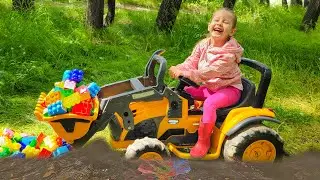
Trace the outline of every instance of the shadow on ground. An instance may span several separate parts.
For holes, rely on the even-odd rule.
[[[141,175],[137,168],[144,162],[138,161],[126,161],[121,154],[113,151],[109,149],[107,144],[104,141],[98,140],[81,149],[74,150],[68,154],[55,159],[39,160],[33,159],[29,160],[23,159],[0,159],[0,170],[1,178],[14,180],[15,179],[101,179],[105,180],[110,179],[118,180],[125,179],[147,179],[146,175]],[[320,153],[316,152],[310,152],[294,157],[289,157],[283,160],[283,162],[275,164],[250,164],[237,162],[235,163],[228,163],[220,160],[212,161],[184,161],[190,166],[191,170],[186,174],[172,179],[223,179],[309,179],[319,179],[320,173]]]

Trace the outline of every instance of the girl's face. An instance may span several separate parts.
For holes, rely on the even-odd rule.
[[[227,11],[223,10],[216,12],[213,17],[211,22],[209,23],[208,27],[208,31],[209,31],[212,38],[214,38],[215,41],[222,41],[226,42],[231,35],[232,37],[236,30],[233,26],[234,21],[234,17],[233,14]]]

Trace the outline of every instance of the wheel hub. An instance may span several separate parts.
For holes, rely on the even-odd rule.
[[[139,157],[139,159],[146,160],[157,160],[162,161],[163,159],[161,155],[155,152],[147,152],[143,154]]]
[[[264,161],[271,162],[275,160],[276,154],[276,149],[274,145],[269,141],[265,140],[258,140],[249,145],[245,150],[242,159],[244,161]]]

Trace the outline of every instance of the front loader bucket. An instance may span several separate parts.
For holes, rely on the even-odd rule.
[[[38,100],[34,113],[37,119],[40,121],[49,123],[53,129],[57,134],[59,136],[65,140],[69,143],[72,144],[74,140],[79,139],[85,135],[88,131],[93,121],[97,119],[99,111],[99,101],[97,97],[96,96],[93,100],[93,105],[94,109],[93,114],[92,116],[83,116],[71,113],[64,114],[52,116],[48,116],[50,117],[44,115],[44,110],[46,107],[44,104],[46,95],[47,94],[42,92],[39,97]]]

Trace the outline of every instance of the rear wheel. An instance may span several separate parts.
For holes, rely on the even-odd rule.
[[[256,162],[272,162],[277,161],[282,159],[284,155],[283,145],[283,141],[276,131],[263,125],[259,124],[260,125],[253,125],[246,128],[240,131],[225,142],[223,153],[224,159],[227,161],[235,161]]]
[[[126,150],[125,157],[127,159],[133,159],[152,160],[163,160],[168,157],[170,157],[170,153],[169,151],[163,143],[159,140],[155,138],[144,137],[143,139],[139,139],[135,140],[133,144],[129,145]]]

